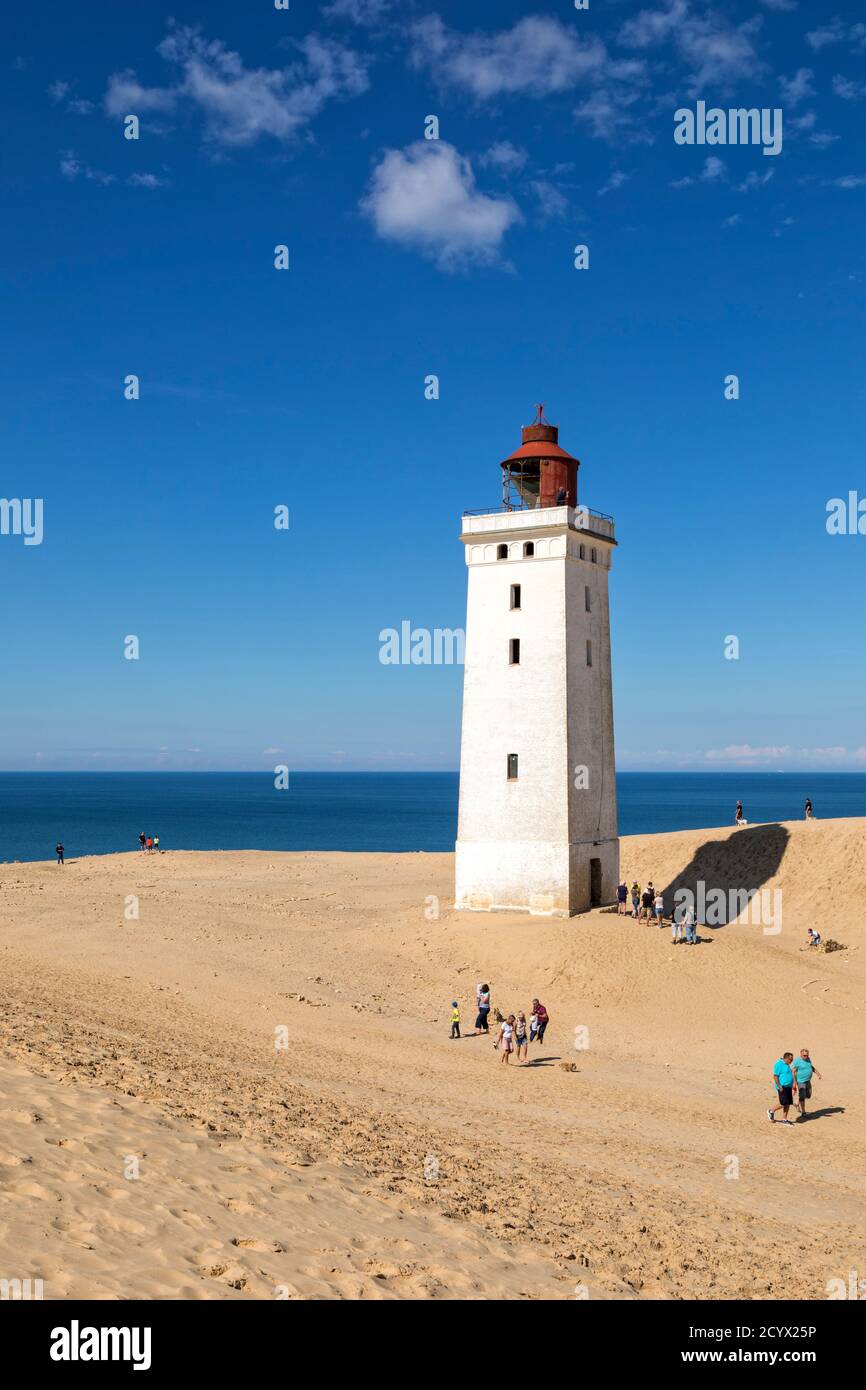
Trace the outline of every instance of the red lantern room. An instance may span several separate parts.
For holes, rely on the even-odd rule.
[[[532,424],[522,428],[522,446],[502,462],[503,478],[503,502],[506,510],[518,510],[567,505],[572,508],[577,505],[577,472],[580,462],[558,445],[558,427],[552,425],[544,419],[543,405],[538,405],[536,417]]]

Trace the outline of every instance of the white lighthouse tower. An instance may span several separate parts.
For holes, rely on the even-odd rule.
[[[577,461],[558,445],[558,428],[547,423],[540,405],[534,423],[522,429],[522,446],[502,464],[503,508],[464,515],[462,534],[468,571],[468,587],[455,902],[458,909],[508,910],[567,916],[614,899],[619,874],[608,593],[608,577],[615,543],[613,518],[577,504]]]

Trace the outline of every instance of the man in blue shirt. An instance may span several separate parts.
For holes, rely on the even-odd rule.
[[[782,1123],[792,1127],[792,1123],[788,1118],[788,1112],[793,1100],[794,1073],[792,1068],[793,1058],[793,1053],[788,1051],[775,1063],[773,1071],[773,1083],[778,1096],[778,1102],[776,1106],[768,1109],[767,1114],[769,1120],[774,1123],[776,1110],[782,1109],[783,1113]]]
[[[811,1079],[813,1074],[821,1080],[821,1076],[810,1057],[809,1050],[804,1048],[793,1062],[793,1069],[796,1086],[799,1109],[801,1120],[806,1117],[805,1102],[812,1096]]]

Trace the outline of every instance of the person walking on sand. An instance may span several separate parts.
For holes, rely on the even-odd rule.
[[[743,804],[739,799],[736,805],[735,820],[735,825],[739,826],[743,823],[744,819]]]
[[[489,1034],[490,992],[489,983],[478,984],[476,991],[477,1013],[475,1028],[476,1034],[480,1033]]]
[[[513,1013],[500,1023],[499,1046],[501,1062],[507,1065],[514,1047],[514,1029],[515,1019]]]
[[[663,927],[664,921],[664,901],[662,893],[659,891],[655,893],[654,902],[655,919],[659,928]]]
[[[641,919],[649,921],[652,916],[655,896],[655,892],[651,880],[641,895]]]
[[[545,1032],[550,1020],[548,1013],[544,1005],[535,997],[532,1002],[532,1014],[535,1021],[530,1030],[530,1041],[536,1041],[543,1044]]]
[[[146,837],[143,831],[139,836],[140,847],[141,851],[145,851],[146,847]]]
[[[675,907],[672,914],[671,921],[671,935],[672,945],[684,942],[684,924],[685,910],[681,907]]]
[[[813,815],[812,804],[810,798],[807,798],[805,802],[805,816],[807,819],[811,819]]]
[[[788,1118],[789,1109],[793,1102],[794,1073],[792,1068],[793,1058],[793,1052],[785,1051],[775,1064],[773,1071],[773,1082],[778,1098],[778,1103],[767,1110],[767,1115],[770,1122],[775,1122],[775,1114],[780,1108],[783,1112],[782,1124],[793,1127],[792,1123]]]
[[[631,887],[631,891],[632,917],[637,921],[639,914],[641,895],[640,885],[635,880]]]
[[[458,1001],[452,1001],[451,1012],[451,1039],[460,1039],[460,1015]]]
[[[810,1057],[809,1050],[804,1048],[793,1062],[793,1067],[800,1121],[804,1121],[806,1117],[806,1101],[812,1098],[812,1089],[811,1082],[813,1074],[817,1076],[819,1080],[823,1079],[820,1073]]]
[[[617,890],[617,907],[618,915],[626,915],[627,910],[628,890],[627,886],[624,880],[619,883]]]
[[[58,842],[56,845],[55,850],[57,857],[57,863],[62,866],[64,865],[64,855],[65,851],[62,843]]]
[[[514,1041],[517,1060],[520,1065],[525,1065],[527,1061],[528,1047],[528,1034],[526,1017],[524,1011],[519,1011],[514,1026]]]
[[[159,853],[159,837],[154,835],[153,840],[153,844],[154,852]]]

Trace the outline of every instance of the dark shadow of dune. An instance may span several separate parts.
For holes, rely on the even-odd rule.
[[[782,824],[772,823],[740,828],[725,839],[709,839],[701,845],[690,862],[663,890],[666,917],[670,915],[677,904],[677,892],[687,890],[693,895],[692,902],[697,908],[701,900],[699,885],[703,884],[703,897],[714,904],[712,913],[698,914],[698,923],[710,930],[734,920],[746,904],[746,895],[759,892],[764,885],[777,874],[790,834]],[[711,899],[712,890],[722,890],[724,904],[717,894]]]

